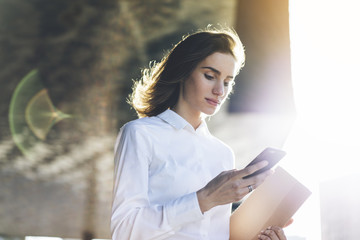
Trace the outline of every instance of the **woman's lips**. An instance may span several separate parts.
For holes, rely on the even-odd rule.
[[[209,98],[205,98],[208,103],[213,106],[218,106],[220,103],[218,100]]]

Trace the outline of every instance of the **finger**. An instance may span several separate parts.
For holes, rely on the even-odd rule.
[[[249,175],[257,171],[258,170],[259,170],[268,165],[268,162],[266,161],[261,161],[261,162],[251,165],[243,169],[238,171],[237,177],[241,178],[245,176]]]
[[[268,229],[261,231],[262,232],[258,235],[258,239],[267,240],[281,240],[277,235],[275,231],[271,229]]]
[[[266,177],[270,175],[273,171],[274,170],[267,170],[267,171],[247,179],[239,178],[241,179],[236,178],[232,178],[232,189],[235,196],[235,198],[240,200],[246,195],[254,190],[265,181]],[[239,200],[234,200],[237,201]]]
[[[292,218],[290,219],[289,220],[283,227],[284,228],[290,225],[294,222],[294,219]]]
[[[250,185],[253,191],[254,190],[258,187],[264,182],[267,177],[273,173],[273,170],[270,169],[262,173],[252,177],[245,179],[242,180],[242,182],[245,188],[249,188]]]
[[[232,170],[223,171],[214,178],[213,180],[215,180],[215,179],[219,181],[226,181],[232,178],[238,174],[236,173],[240,170],[234,169],[230,169]]]
[[[286,240],[286,237],[282,228],[277,226],[271,226],[267,228],[267,231],[271,231],[275,234],[277,238],[274,239],[285,240]]]
[[[271,238],[265,235],[261,234],[259,234],[258,237],[259,240],[271,240]]]

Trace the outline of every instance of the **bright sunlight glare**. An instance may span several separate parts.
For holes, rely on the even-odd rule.
[[[351,174],[360,174],[356,161],[359,157],[358,150],[360,146],[359,138],[360,134],[360,92],[360,73],[360,37],[359,26],[360,20],[358,0],[294,0],[289,2],[292,75],[297,116],[296,122],[284,148],[288,153],[288,157],[291,161],[285,161],[282,165],[313,192],[311,196],[294,217],[294,224],[285,230],[289,235],[300,236],[308,240],[317,240],[321,239],[319,183]]]

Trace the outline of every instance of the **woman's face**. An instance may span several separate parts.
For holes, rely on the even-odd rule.
[[[177,106],[181,108],[184,113],[184,109],[187,115],[189,114],[194,117],[201,117],[202,114],[208,115],[212,115],[216,113],[224,102],[231,91],[236,72],[236,63],[235,59],[232,55],[218,52],[216,52],[209,56],[199,63],[195,69],[189,77],[184,83],[180,92],[179,100]]]

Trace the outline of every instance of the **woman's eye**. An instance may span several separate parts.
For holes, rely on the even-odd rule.
[[[232,81],[228,82],[224,82],[224,86],[228,87],[229,86],[233,86],[234,84],[234,82]]]
[[[224,86],[227,87],[232,86],[236,83],[234,81],[230,81],[228,82],[224,82]]]
[[[213,76],[206,74],[204,74],[205,78],[209,80],[213,80],[215,78]]]

